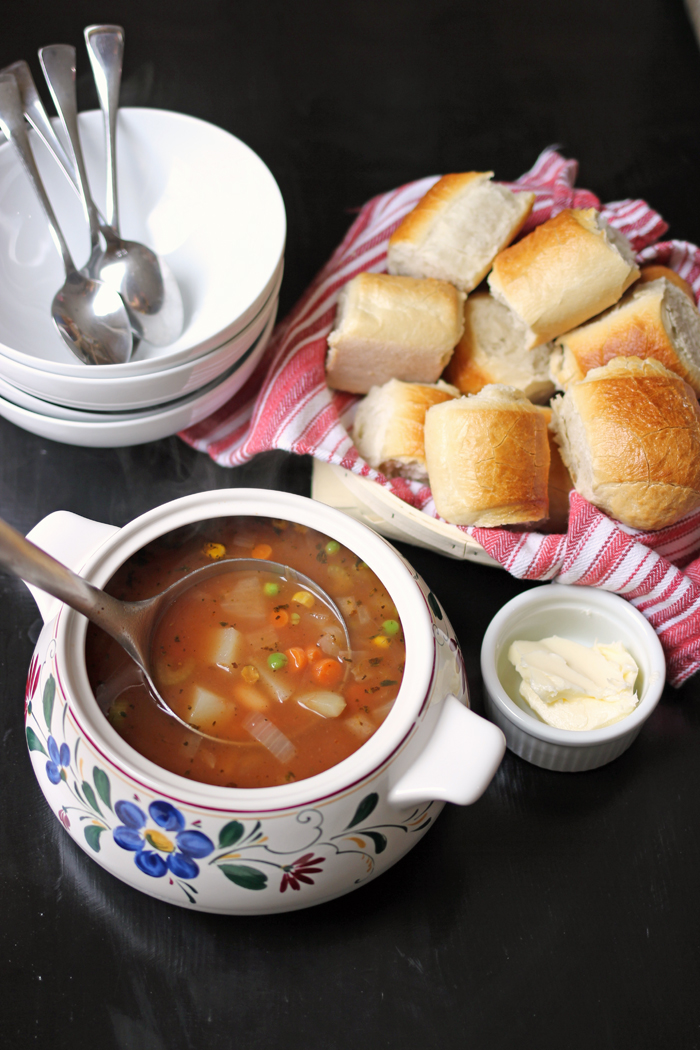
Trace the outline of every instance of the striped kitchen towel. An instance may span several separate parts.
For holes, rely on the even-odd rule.
[[[257,453],[275,448],[311,455],[346,468],[384,486],[401,499],[429,515],[437,516],[428,486],[402,479],[388,479],[362,461],[349,434],[357,396],[327,389],[324,362],[338,294],[343,285],[361,271],[385,272],[387,239],[437,179],[433,175],[372,199],[363,207],[340,245],[287,317],[278,324],[262,361],[246,385],[211,417],[181,433],[184,440],[225,466],[239,465]],[[568,534],[550,535],[506,529],[466,529],[497,561],[518,578],[602,587],[620,593],[642,611],[656,629],[665,650],[671,684],[679,685],[700,667],[700,557],[700,510],[661,532],[645,533],[622,527],[573,492]],[[575,188],[578,163],[549,148],[542,153],[531,170],[508,186],[533,191],[537,197],[524,233],[567,207],[598,207],[608,222],[628,237],[641,264],[655,262],[672,267],[690,283],[698,300],[700,292],[700,249],[690,243],[674,240],[659,242],[668,225],[642,200],[622,200],[603,205],[592,192]]]

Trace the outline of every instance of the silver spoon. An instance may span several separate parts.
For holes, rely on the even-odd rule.
[[[143,673],[154,698],[163,710],[191,731],[220,743],[226,739],[211,736],[181,718],[160,695],[152,677],[150,651],[155,630],[163,615],[177,597],[192,587],[213,576],[225,573],[256,570],[274,574],[299,584],[320,599],[334,614],[343,628],[347,649],[351,649],[349,633],[341,612],[330,596],[313,580],[289,566],[270,561],[251,558],[221,560],[193,571],[154,597],[136,602],[122,601],[93,586],[29,541],[0,518],[0,566],[10,573],[52,595],[86,617],[117,641],[135,662]]]
[[[119,296],[103,282],[81,274],[75,265],[50,203],[37,168],[28,139],[17,82],[12,75],[4,74],[0,76],[0,128],[17,150],[20,160],[35,189],[47,217],[51,235],[62,258],[66,275],[65,283],[55,295],[51,308],[52,320],[63,340],[80,360],[88,364],[112,364],[127,361],[132,354],[133,340],[126,310]]]
[[[119,234],[116,158],[116,127],[125,33],[120,26],[96,25],[85,28],[84,35],[104,119],[107,175],[106,210],[107,226],[102,230],[107,242],[107,249],[95,274],[118,288],[129,310],[135,332],[154,346],[169,345],[182,333],[184,314],[182,299],[176,280],[167,264],[145,245],[121,238]]]

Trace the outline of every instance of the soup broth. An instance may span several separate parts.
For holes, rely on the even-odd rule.
[[[394,603],[377,577],[353,552],[319,532],[295,523],[254,517],[237,517],[199,523],[169,534],[133,555],[117,572],[106,589],[116,597],[130,601],[151,597],[200,566],[231,558],[256,558],[286,564],[316,582],[334,600],[347,626],[350,642],[333,610],[300,583],[272,571],[221,572],[179,595],[158,624],[152,644],[153,678],[167,704],[192,731],[155,703],[137,667],[117,643],[91,624],[86,645],[88,675],[99,706],[121,736],[140,753],[167,770],[209,784],[245,788],[272,786],[307,778],[333,766],[357,750],[386,718],[399,691],[406,658],[403,631]]]

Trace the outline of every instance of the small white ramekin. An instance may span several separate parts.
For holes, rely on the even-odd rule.
[[[658,702],[665,684],[665,661],[662,647],[652,626],[634,606],[615,594],[595,588],[551,584],[527,591],[507,603],[492,620],[482,642],[481,659],[486,716],[503,730],[508,749],[531,763],[554,771],[573,772],[594,769],[615,759],[629,747]],[[509,646],[517,639],[538,641],[554,634],[585,644],[620,642],[635,659],[640,671],[635,689],[640,697],[639,704],[631,714],[617,723],[597,730],[577,731],[556,729],[542,722],[519,695],[520,676],[508,659]]]

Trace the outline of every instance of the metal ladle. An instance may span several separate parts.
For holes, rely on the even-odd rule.
[[[51,308],[52,320],[62,338],[74,354],[86,364],[112,364],[127,361],[132,354],[133,340],[130,323],[123,303],[118,294],[103,282],[81,273],[76,267],[47,195],[32,153],[25,125],[19,89],[15,77],[9,74],[1,74],[0,79],[0,128],[16,149],[23,167],[33,184],[47,218],[51,235],[62,258],[66,275],[65,283],[55,295]]]
[[[29,541],[0,518],[0,567],[60,600],[99,627],[116,640],[141,669],[154,698],[163,710],[189,730],[218,743],[226,743],[225,738],[211,736],[181,718],[160,695],[151,673],[150,649],[155,630],[165,612],[181,594],[205,580],[223,573],[254,570],[272,573],[299,584],[320,599],[334,614],[343,628],[347,650],[351,649],[348,627],[336,603],[316,582],[289,566],[266,560],[252,558],[221,560],[193,571],[154,597],[136,602],[128,602],[117,599],[91,584]]]
[[[86,38],[100,103],[105,119],[107,171],[106,223],[101,223],[98,211],[91,196],[80,142],[75,85],[76,49],[69,45],[53,45],[40,49],[39,55],[45,77],[74,155],[77,179],[80,187],[91,236],[91,255],[86,267],[89,273],[113,287],[123,299],[135,334],[156,346],[170,345],[181,333],[184,322],[184,311],[179,287],[167,264],[145,245],[119,237],[116,173],[116,121],[123,49],[123,32],[119,27],[96,26],[86,29]],[[102,248],[100,233],[107,246]]]

